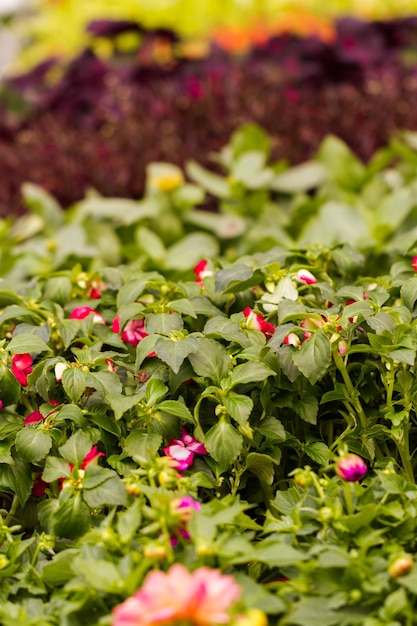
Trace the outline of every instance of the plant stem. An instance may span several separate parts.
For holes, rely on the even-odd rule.
[[[360,424],[364,430],[367,426],[367,417],[362,406],[354,386],[351,380],[344,361],[339,354],[337,347],[336,345],[333,350],[333,356],[335,364],[337,368],[342,376],[343,380],[348,391],[350,396],[350,401],[357,414],[359,417]]]

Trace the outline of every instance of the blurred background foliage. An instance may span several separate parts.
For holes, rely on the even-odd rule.
[[[254,41],[258,42],[268,35],[288,31],[302,35],[316,33],[324,39],[332,37],[332,18],[348,14],[367,19],[382,19],[415,13],[417,9],[417,0],[333,0],[327,4],[319,0],[114,0],[26,0],[28,9],[24,14],[24,19],[17,19],[15,27],[24,44],[18,60],[14,65],[13,70],[27,69],[51,56],[70,57],[78,53],[87,45],[93,45],[95,52],[104,56],[111,53],[107,41],[94,39],[88,34],[87,25],[94,19],[128,19],[137,21],[149,28],[163,27],[173,29],[187,39],[213,39],[218,41],[222,46],[239,52]],[[131,35],[123,41],[127,47],[137,45]]]

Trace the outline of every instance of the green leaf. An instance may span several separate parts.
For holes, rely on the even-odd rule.
[[[158,409],[170,415],[173,415],[185,421],[194,422],[193,417],[190,411],[185,404],[179,401],[173,400],[166,400],[158,404]]]
[[[296,604],[291,612],[290,623],[297,626],[339,626],[341,622],[341,617],[339,613],[332,609],[329,605],[324,602],[322,597],[307,597],[302,599]]]
[[[74,538],[82,536],[90,528],[92,521],[88,507],[82,500],[80,495],[76,494],[75,496],[59,504],[59,509],[53,514],[53,532],[58,536],[63,537]]]
[[[159,338],[155,345],[155,349],[159,358],[169,366],[176,373],[178,373],[182,363],[189,354],[197,352],[199,348],[197,341],[195,337],[188,336],[182,339],[174,340],[176,339]]]
[[[0,361],[0,380],[1,398],[4,407],[11,405],[16,403],[19,397],[21,390],[20,384],[10,370]]]
[[[318,406],[319,405],[318,400],[315,396],[310,395],[306,395],[300,400],[293,400],[292,406],[295,411],[304,421],[314,425],[317,424]]]
[[[250,343],[244,333],[240,330],[240,326],[238,322],[234,322],[228,318],[222,315],[216,315],[208,320],[204,328],[204,335],[215,338],[224,339],[228,341],[233,341],[246,348]]]
[[[65,369],[62,376],[62,385],[66,394],[70,399],[72,403],[77,404],[87,386],[87,373],[78,368],[68,367],[70,368]]]
[[[409,279],[403,283],[400,290],[400,294],[403,301],[410,311],[414,310],[415,303],[417,299],[417,277],[412,277],[414,278]]]
[[[180,313],[180,314],[189,316],[193,318],[197,318],[197,314],[193,306],[189,299],[184,298],[179,299],[168,302],[167,307],[171,310]]]
[[[245,462],[245,469],[257,476],[260,481],[268,485],[272,485],[274,477],[274,464],[272,459],[268,455],[252,452],[247,455]]]
[[[126,510],[119,512],[117,519],[117,532],[120,538],[121,542],[126,544],[131,541],[140,526],[142,521],[141,508],[141,503],[139,500],[135,500],[131,506]]]
[[[269,376],[276,376],[276,372],[260,362],[253,361],[251,362],[247,362],[236,366],[228,377],[224,382],[225,388],[230,389],[239,384],[246,384],[250,382],[257,382],[265,380]]]
[[[230,194],[229,185],[225,179],[205,169],[195,162],[193,161],[187,163],[186,171],[191,180],[201,185],[203,188],[216,197],[223,198],[227,198]]]
[[[136,355],[135,368],[138,370],[141,366],[143,362],[148,356],[154,352],[155,345],[159,338],[159,335],[152,334],[142,339],[137,346],[136,351]]]
[[[196,232],[184,236],[180,241],[169,248],[165,259],[165,265],[168,269],[181,270],[187,270],[191,269],[201,260],[202,256],[209,258],[216,257],[219,253],[219,245],[215,237],[206,233]]]
[[[168,391],[168,387],[164,384],[162,380],[158,378],[152,378],[146,383],[146,388],[145,395],[147,404],[152,407],[154,406],[166,396]]]
[[[254,403],[250,397],[232,392],[229,392],[223,399],[223,403],[229,415],[241,425],[244,425],[247,421],[253,409]]]
[[[140,252],[144,252],[149,258],[158,263],[163,262],[166,256],[166,249],[164,243],[157,234],[146,227],[144,225],[136,231],[136,237]]]
[[[270,567],[286,567],[308,559],[309,555],[300,551],[285,543],[280,535],[273,535],[259,543],[256,549],[256,560],[266,564]]]
[[[304,447],[305,453],[313,460],[321,465],[326,466],[332,460],[333,456],[331,452],[326,444],[322,442],[314,442],[310,443],[306,443]]]
[[[261,433],[265,437],[274,441],[284,441],[286,438],[285,430],[281,422],[277,419],[271,416],[269,416],[261,420],[257,425],[257,431]]]
[[[238,263],[226,269],[217,271],[215,275],[216,292],[222,292],[232,286],[237,286],[239,291],[242,283],[246,283],[253,275],[253,270],[248,266]]]
[[[77,405],[73,404],[66,404],[60,407],[57,416],[58,420],[67,420],[67,419],[75,423],[77,426],[82,427],[85,422],[83,414],[81,410]],[[53,423],[56,423],[57,419],[55,418]]]
[[[14,354],[20,354],[25,353],[50,351],[51,350],[45,341],[35,334],[24,332],[13,337],[7,347],[10,352]]]
[[[219,464],[221,472],[227,470],[240,454],[243,442],[243,437],[238,433],[234,427],[223,418],[221,418],[218,423],[213,426],[206,434],[204,440],[205,447],[214,460]]]
[[[60,478],[68,478],[71,474],[71,470],[69,466],[68,462],[63,459],[52,456],[49,456],[46,460],[44,469],[42,475],[43,480],[49,483],[59,479]]]
[[[205,338],[196,338],[197,348],[195,352],[188,355],[192,368],[197,375],[211,380],[218,386],[221,380],[226,377],[231,366],[230,358],[225,348],[219,343],[213,340]]]
[[[3,489],[17,495],[22,506],[25,504],[31,493],[33,482],[30,465],[22,459],[15,456],[12,464],[0,464],[0,490]]]
[[[322,185],[326,178],[326,172],[324,166],[320,163],[313,161],[308,161],[290,168],[274,177],[269,186],[271,190],[287,193],[294,193],[307,191],[318,187]]]
[[[126,454],[138,463],[141,464],[147,463],[157,456],[158,451],[162,444],[162,436],[157,433],[147,433],[139,430],[135,430],[129,434],[125,441],[124,447]]]
[[[54,197],[41,187],[30,182],[26,182],[22,185],[21,190],[24,204],[35,214],[39,215],[43,219],[46,229],[50,231],[55,229],[61,225],[64,221],[64,212]]]
[[[329,246],[343,242],[362,247],[365,241],[369,246],[373,241],[372,237],[366,224],[360,213],[351,206],[338,201],[330,200],[322,205],[317,214],[307,221],[298,239],[298,245],[302,247],[317,245]]]
[[[17,434],[15,443],[17,452],[26,460],[32,462],[37,462],[44,458],[45,458],[52,446],[52,439],[50,435],[34,426],[25,427]]]
[[[315,384],[325,373],[331,362],[331,348],[330,341],[325,332],[319,330],[313,333],[311,337],[304,342],[299,349],[294,353],[293,358],[295,364],[308,380],[311,384]]]
[[[80,557],[76,557],[71,565],[73,576],[77,577],[81,576],[84,579],[87,586],[102,593],[109,594],[120,594],[124,587],[124,578],[117,568],[112,562],[102,559],[95,560]]]
[[[125,506],[127,503],[127,493],[122,481],[115,471],[101,467],[97,465],[89,464],[86,469],[83,484],[84,489],[83,494],[85,502],[92,508],[100,507],[104,505]],[[103,480],[98,485],[98,480]]]
[[[181,316],[177,313],[166,313],[154,314],[152,313],[147,316],[145,323],[145,328],[147,333],[150,334],[156,333],[169,335],[173,331],[180,331],[183,327],[183,322]]]
[[[135,302],[139,295],[141,295],[145,288],[149,280],[149,274],[144,276],[133,280],[124,285],[118,290],[117,299],[117,309],[121,308],[123,305]]]
[[[92,447],[92,442],[89,436],[80,430],[77,430],[75,434],[71,436],[65,444],[59,447],[59,451],[63,458],[70,463],[77,466],[80,466],[85,457]]]
[[[53,277],[50,277],[46,282],[44,289],[44,298],[49,299],[62,305],[66,304],[71,298],[72,286],[71,280],[65,276],[57,276]]]

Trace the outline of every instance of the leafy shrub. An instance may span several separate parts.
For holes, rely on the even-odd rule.
[[[204,567],[228,574],[221,584],[243,590],[230,618],[230,624],[264,624],[266,612],[272,625],[412,623],[416,602],[415,541],[416,359],[417,248],[414,224],[415,138],[411,133],[393,145],[403,159],[392,167],[393,148],[380,153],[367,168],[337,139],[329,137],[320,150],[320,161],[281,171],[267,165],[268,140],[259,128],[251,126],[238,132],[218,157],[228,171],[222,178],[192,162],[188,169],[193,185],[174,164],[150,164],[145,199],[137,201],[90,196],[65,213],[51,196],[30,184],[23,191],[31,213],[2,225],[2,277],[0,293],[0,359],[1,619],[3,624],[53,625],[114,624],[127,607],[143,605],[151,569],[167,571],[156,579],[165,586],[175,571],[192,586]],[[193,208],[205,200],[205,189],[221,198],[215,214]],[[175,614],[200,624],[195,614],[174,604]],[[193,575],[171,566],[183,564]],[[140,589],[132,604],[122,604]],[[136,615],[139,624],[155,623]],[[279,194],[273,202],[266,189]]]

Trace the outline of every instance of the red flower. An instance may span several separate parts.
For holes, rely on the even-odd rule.
[[[104,457],[106,455],[102,452],[97,452],[97,446],[93,446],[89,452],[87,453],[82,462],[81,467],[83,470],[90,464],[100,457]]]
[[[412,261],[412,265],[413,269],[417,271],[417,255],[413,257]]]
[[[79,307],[75,307],[70,314],[70,319],[76,319],[81,320],[87,318],[91,314],[93,314],[93,319],[94,323],[98,323],[105,324],[104,318],[95,310],[90,307],[86,306],[81,306]]]
[[[29,353],[22,354],[14,354],[12,357],[12,372],[20,384],[26,387],[28,383],[27,376],[32,373],[33,370],[31,366],[33,364],[33,360]]]
[[[33,485],[31,493],[32,496],[37,497],[41,497],[44,495],[48,485],[42,478],[42,473],[40,473],[35,479]]]
[[[193,270],[197,277],[194,281],[200,285],[200,287],[204,287],[203,279],[208,276],[212,276],[214,274],[212,270],[208,270],[207,271],[208,261],[203,259],[197,263]]]
[[[271,337],[275,331],[275,327],[270,323],[266,321],[262,315],[254,312],[250,307],[246,307],[243,311],[243,313],[246,319],[246,324],[247,328],[261,331],[267,338]]]

